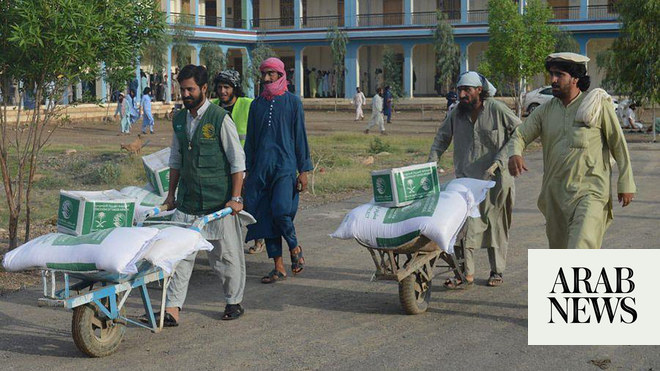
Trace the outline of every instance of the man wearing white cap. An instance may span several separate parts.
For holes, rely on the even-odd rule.
[[[527,169],[521,153],[527,145],[540,136],[543,148],[544,175],[538,206],[546,219],[546,231],[550,248],[601,248],[604,234],[612,219],[611,168],[609,158],[611,152],[620,170],[617,184],[619,201],[625,207],[631,202],[636,191],[627,144],[618,122],[610,96],[603,89],[595,89],[588,94],[584,93],[589,87],[590,80],[586,73],[587,57],[573,53],[553,53],[547,57],[545,66],[551,77],[553,99],[538,107],[516,131],[508,146],[510,171],[512,176],[517,176]]]
[[[474,248],[487,248],[490,264],[489,287],[502,285],[505,266],[512,209],[514,201],[514,182],[505,167],[507,156],[503,149],[520,121],[516,115],[503,103],[492,98],[497,90],[483,75],[470,71],[461,75],[457,87],[459,94],[458,108],[448,112],[447,116],[437,133],[429,155],[429,161],[437,161],[454,139],[454,163],[456,178],[466,177],[493,180],[497,183],[489,192],[485,201],[480,204],[481,217],[468,219],[466,236],[461,242],[463,248],[457,247],[457,251],[462,252],[465,259],[466,283],[459,280],[447,280],[444,285],[450,289],[464,287],[473,282],[475,269],[473,254]]]

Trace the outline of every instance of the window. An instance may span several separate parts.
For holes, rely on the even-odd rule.
[[[460,0],[437,0],[437,8],[441,10],[446,14],[448,19],[460,19],[461,15],[461,9]]]
[[[552,95],[552,88],[547,88],[542,90],[541,89],[540,94],[547,95]]]
[[[293,0],[280,0],[280,26],[294,26],[294,7]]]

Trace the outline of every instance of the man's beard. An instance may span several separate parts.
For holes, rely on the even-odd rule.
[[[229,105],[234,99],[235,95],[233,94],[232,94],[228,96],[226,100],[221,97],[221,103],[224,105]]]
[[[568,94],[568,92],[562,90],[561,87],[561,86],[552,84],[552,94],[553,96],[559,98],[557,99],[561,99],[567,96]],[[554,89],[557,88],[557,90]]]
[[[478,98],[474,98],[474,99],[466,101],[462,100],[459,101],[458,106],[459,111],[463,113],[469,113],[473,111],[476,107],[478,104]]]
[[[195,98],[191,97],[183,99],[183,103],[186,109],[192,109],[198,107],[202,102],[204,98],[204,94],[200,94],[199,97]]]

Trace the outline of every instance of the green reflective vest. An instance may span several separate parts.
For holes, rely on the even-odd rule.
[[[244,147],[246,137],[247,129],[247,124],[250,106],[253,100],[252,98],[244,97],[238,97],[234,105],[233,109],[230,115],[236,126],[240,141]],[[209,100],[213,103],[220,106],[219,98]]]
[[[231,197],[231,178],[230,165],[221,143],[220,134],[223,121],[227,111],[216,105],[210,105],[201,118],[190,140],[188,138],[186,120],[187,110],[182,110],[175,115],[173,122],[173,129],[179,144],[182,161],[177,195],[178,209],[187,214],[200,215],[210,213],[221,209]]]

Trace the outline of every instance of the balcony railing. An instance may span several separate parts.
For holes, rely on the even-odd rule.
[[[399,26],[404,25],[405,13],[380,13],[378,14],[358,14],[356,28]],[[197,16],[197,23],[195,14],[171,13],[167,21],[172,24],[182,23],[193,26],[221,27],[222,18],[208,15]],[[273,30],[294,29],[294,17],[285,17],[283,18],[259,18],[250,20],[250,28],[263,32]],[[329,15],[327,16],[309,16],[301,18],[301,28],[329,28],[335,26],[343,27],[344,19],[338,15]],[[587,20],[616,20],[619,16],[612,5],[590,5],[587,9]],[[581,20],[581,10],[579,6],[568,6],[566,7],[553,7],[554,22]],[[436,12],[412,12],[411,17],[412,26],[435,26],[437,22]],[[467,24],[488,24],[488,9],[467,10]],[[248,24],[248,20],[228,18],[225,22],[225,28],[246,29]],[[448,22],[452,24],[461,24],[461,10],[456,10],[444,11]]]
[[[478,10],[468,10],[468,23],[479,24],[487,24],[488,22],[488,10],[486,9],[482,9]]]
[[[251,25],[253,29],[262,30],[289,29],[294,27],[294,18],[258,18],[256,19],[252,19]]]
[[[412,24],[415,25],[433,26],[437,25],[437,17],[436,12],[412,12]],[[442,11],[446,15],[447,21],[451,24],[460,23],[461,14],[460,10]]]
[[[330,28],[334,26],[343,26],[343,17],[336,15],[332,15],[328,16],[308,16],[303,18],[302,27],[307,28]]]
[[[403,25],[404,13],[382,13],[378,14],[357,14],[357,27],[375,27],[380,26]]]
[[[580,6],[568,6],[566,7],[552,7],[554,15],[554,20],[572,20],[580,18]]]
[[[612,5],[589,5],[588,8],[588,18],[592,20],[611,20],[618,19],[619,15],[618,13]]]

